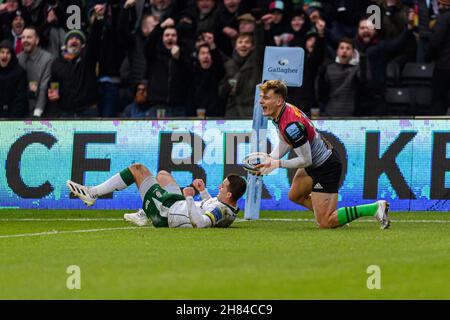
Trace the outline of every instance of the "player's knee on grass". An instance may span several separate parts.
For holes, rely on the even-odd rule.
[[[338,226],[332,225],[334,224],[330,223],[328,219],[323,219],[318,221],[319,225],[319,227],[323,229],[328,229],[335,228]]]
[[[333,215],[333,212],[328,214],[323,214],[315,212],[315,215],[320,228],[326,229],[335,228],[339,227],[339,223],[338,223]]]

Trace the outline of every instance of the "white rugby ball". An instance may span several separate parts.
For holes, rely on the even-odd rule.
[[[256,166],[267,161],[267,160],[270,156],[266,153],[260,152],[255,152],[247,155],[243,160],[243,169],[252,174],[256,175],[260,174],[260,170],[256,168]]]

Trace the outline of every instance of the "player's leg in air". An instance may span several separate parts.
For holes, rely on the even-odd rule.
[[[168,227],[167,208],[162,205],[165,205],[169,207],[177,201],[184,200],[180,190],[175,193],[169,193],[158,184],[158,181],[144,165],[138,164],[134,164],[97,186],[89,187],[80,185],[71,181],[67,181],[68,188],[87,205],[90,206],[94,204],[98,197],[108,194],[114,191],[120,191],[135,183],[139,190],[143,203],[143,209],[134,214],[125,216],[125,219],[138,225],[144,225],[148,224],[150,218],[155,227]],[[167,177],[168,173],[164,172],[158,176],[162,182],[172,190],[176,191],[173,178]]]
[[[350,207],[345,207],[337,209],[338,197],[338,191],[342,167],[340,160],[336,151],[333,149],[333,153],[327,161],[319,167],[313,169],[307,168],[306,173],[312,177],[313,183],[313,189],[311,195],[311,200],[315,215],[318,223],[321,228],[336,228],[345,225],[350,222],[364,216],[370,216],[375,218],[381,223],[381,229],[387,229],[390,225],[390,221],[388,215],[389,205],[387,201],[382,200],[369,204]]]
[[[293,179],[291,187],[288,196],[289,200],[293,202],[303,206],[313,211],[313,208],[311,200],[311,195],[313,184],[313,182],[311,178],[306,172],[303,168],[298,169]]]

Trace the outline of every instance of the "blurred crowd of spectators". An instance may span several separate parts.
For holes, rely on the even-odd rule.
[[[290,88],[288,100],[308,114],[332,116],[379,116],[394,115],[385,100],[387,64],[392,63],[402,66],[408,62],[435,63],[431,81],[432,97],[429,108],[429,115],[445,115],[449,106],[450,72],[450,0],[325,0],[319,1],[297,0],[278,1],[256,0],[3,0],[0,7],[0,118],[39,117],[207,117],[248,118],[252,116],[255,87],[261,80],[264,46],[280,46],[301,47],[305,50],[304,82],[301,88]],[[371,18],[366,9],[375,3],[381,10],[379,20]],[[68,27],[81,21],[80,29]],[[73,9],[72,4],[81,9],[81,16]]]

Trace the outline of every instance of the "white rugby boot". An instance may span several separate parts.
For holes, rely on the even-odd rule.
[[[132,213],[128,213],[124,214],[124,219],[125,221],[130,222],[139,226],[144,226],[149,224],[149,219],[146,215],[145,213],[141,208],[138,212]]]
[[[72,181],[68,180],[66,184],[67,186],[73,194],[82,200],[87,206],[91,206],[96,202],[97,198],[97,197],[91,195],[90,191],[88,190],[91,188],[76,183]]]
[[[379,221],[381,225],[381,229],[387,229],[389,228],[391,223],[389,217],[388,213],[389,209],[389,204],[387,201],[383,200],[379,200],[378,202],[377,200],[378,205],[378,209],[375,215],[375,218]]]

